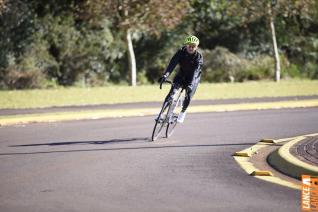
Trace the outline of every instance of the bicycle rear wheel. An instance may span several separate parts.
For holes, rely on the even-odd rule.
[[[162,130],[164,126],[167,122],[167,114],[169,110],[169,106],[170,104],[165,103],[158,117],[154,126],[152,134],[152,139],[150,140],[154,141],[159,137]]]

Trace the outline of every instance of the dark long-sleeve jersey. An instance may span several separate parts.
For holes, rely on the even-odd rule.
[[[189,54],[187,51],[185,46],[184,46],[175,53],[165,71],[165,75],[166,74],[170,75],[177,65],[178,63],[180,68],[176,76],[176,77],[181,78],[188,84],[193,84],[193,83],[196,79],[200,77],[201,72],[201,68],[203,64],[203,57],[201,53],[197,51],[193,54]]]

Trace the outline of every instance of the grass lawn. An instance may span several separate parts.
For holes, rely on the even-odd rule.
[[[122,103],[133,102],[162,101],[169,90],[169,86],[168,84],[161,90],[159,89],[159,85],[148,85],[138,86],[134,88],[127,86],[112,86],[108,87],[80,88],[75,87],[44,90],[26,90],[0,91],[0,109],[9,108],[39,108],[55,106],[84,105]],[[203,83],[200,84],[194,99],[218,99],[241,98],[268,97],[288,96],[311,95],[318,95],[318,81],[302,80],[289,80],[278,83],[265,81],[259,82],[233,83],[217,83],[213,84]]]

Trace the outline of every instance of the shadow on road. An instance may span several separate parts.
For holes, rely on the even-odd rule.
[[[89,149],[67,150],[42,151],[30,152],[22,152],[4,153],[0,153],[0,156],[11,155],[30,155],[39,154],[62,153],[70,153],[83,152],[104,151],[111,151],[134,150],[138,150],[157,149],[180,148],[187,148],[214,147],[237,146],[248,146],[256,144],[254,143],[240,143],[218,144],[206,144],[174,145],[170,145],[166,143],[163,145],[158,142],[146,142],[143,144],[147,144],[147,146],[129,147],[107,148]],[[107,141],[94,141],[72,142],[51,143],[43,144],[34,144],[20,145],[10,146],[13,147],[18,147],[35,146],[50,145],[48,146],[61,145],[84,144],[103,144],[121,142],[125,142],[134,141],[138,140],[149,141],[149,138],[134,138],[130,139],[115,139]]]
[[[149,138],[145,138],[147,137],[143,138],[133,138],[119,139],[115,139],[103,141],[80,141],[62,142],[45,143],[35,144],[15,145],[9,146],[10,147],[24,147],[41,146],[53,146],[68,145],[85,144],[102,144],[119,143],[135,141],[149,141]]]

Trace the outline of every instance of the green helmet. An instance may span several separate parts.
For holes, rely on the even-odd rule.
[[[185,45],[190,44],[194,44],[198,46],[199,44],[199,39],[195,36],[192,35],[187,37],[186,38],[184,43]]]

